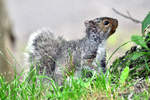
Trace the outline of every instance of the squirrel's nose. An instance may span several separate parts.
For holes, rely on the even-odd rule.
[[[116,19],[114,19],[113,24],[116,29],[118,26],[118,20]]]

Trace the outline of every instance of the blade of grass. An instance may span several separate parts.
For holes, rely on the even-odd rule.
[[[118,48],[114,50],[110,57],[108,59],[106,65],[107,65],[110,60],[115,53],[122,47],[131,42],[133,41],[128,41],[126,42],[118,47]]]

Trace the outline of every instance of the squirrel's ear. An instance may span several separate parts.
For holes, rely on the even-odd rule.
[[[85,27],[94,26],[95,24],[95,22],[91,20],[87,20],[84,22],[85,26]]]
[[[84,21],[85,28],[86,27],[90,26],[89,25],[89,21],[88,20]]]

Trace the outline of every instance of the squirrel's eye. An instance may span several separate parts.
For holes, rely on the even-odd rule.
[[[104,21],[104,25],[108,25],[109,23],[109,21]]]

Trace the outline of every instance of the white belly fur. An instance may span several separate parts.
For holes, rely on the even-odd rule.
[[[95,66],[100,65],[101,60],[104,59],[106,51],[105,46],[105,41],[101,41],[103,42],[100,44],[99,44],[96,57],[94,61],[93,62],[94,67]]]

